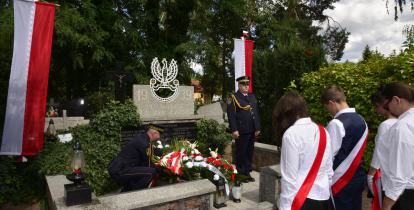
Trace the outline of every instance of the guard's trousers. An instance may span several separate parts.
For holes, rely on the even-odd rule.
[[[251,165],[253,156],[255,137],[254,133],[250,133],[246,134],[240,134],[239,138],[235,140],[236,144],[236,165],[238,172],[239,173],[243,175],[249,176],[250,175],[250,171],[252,171],[252,167]]]

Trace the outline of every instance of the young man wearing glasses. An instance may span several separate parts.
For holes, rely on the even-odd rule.
[[[380,151],[382,155],[379,157],[382,179],[382,183],[385,194],[382,210],[406,210],[414,208],[414,91],[412,87],[400,82],[395,82],[390,84],[386,85],[382,93],[387,100],[383,108],[390,111],[389,112],[398,117],[398,121],[392,126],[387,134],[387,141],[384,141]]]

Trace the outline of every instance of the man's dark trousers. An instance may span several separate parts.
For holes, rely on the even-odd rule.
[[[121,192],[125,192],[135,190],[143,189],[148,187],[152,179],[157,173],[156,169],[151,167],[131,167],[123,170],[117,175],[113,178],[120,184],[123,185]]]
[[[362,206],[362,193],[364,189],[365,185],[366,177],[365,173],[362,170],[358,169],[354,176],[346,186],[341,189],[334,197],[335,204],[336,210],[361,210]]]
[[[245,134],[240,134],[239,138],[237,139],[236,140],[236,164],[238,172],[239,173],[243,175],[249,176],[250,172],[252,169],[251,162],[252,162],[254,147],[254,137],[255,137],[254,133],[249,133]]]

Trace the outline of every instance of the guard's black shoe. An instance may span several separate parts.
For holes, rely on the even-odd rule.
[[[242,202],[241,201],[241,199],[237,199],[233,198],[233,202],[238,203]]]
[[[252,177],[250,176],[246,179],[250,182],[255,182],[255,179]]]

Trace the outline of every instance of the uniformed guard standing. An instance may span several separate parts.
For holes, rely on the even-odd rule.
[[[230,96],[227,103],[227,114],[228,116],[230,129],[232,133],[232,137],[236,140],[236,166],[239,173],[249,177],[247,181],[255,182],[254,178],[250,174],[252,168],[251,164],[254,150],[254,143],[257,139],[260,133],[261,126],[260,125],[260,119],[255,95],[251,93],[248,93],[250,77],[246,76],[243,76],[236,79],[238,83],[238,91]]]
[[[152,142],[157,141],[163,131],[161,127],[151,124],[147,125],[147,132],[137,136],[126,144],[123,147],[119,154],[112,160],[108,168],[108,171],[111,177],[118,183],[123,186],[122,191],[123,192],[141,189],[148,188],[152,180],[157,173],[156,168],[151,165],[151,158],[155,155],[160,156],[162,155],[162,151],[153,147]]]

